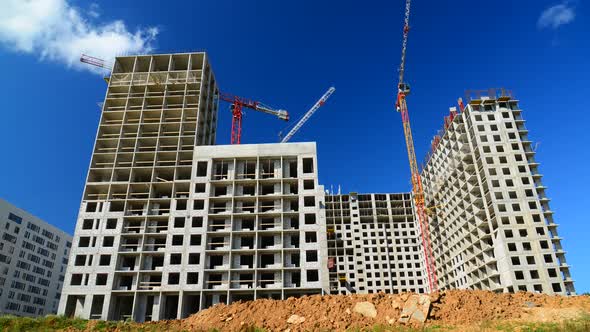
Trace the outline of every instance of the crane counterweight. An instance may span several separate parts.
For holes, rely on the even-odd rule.
[[[265,113],[273,115],[282,120],[287,121],[289,120],[289,115],[287,111],[282,109],[276,110],[259,102],[225,93],[220,93],[218,99],[231,103],[232,119],[231,144],[241,144],[242,120],[243,113],[242,108],[244,107]]]

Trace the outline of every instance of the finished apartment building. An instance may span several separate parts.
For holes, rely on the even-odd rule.
[[[517,100],[493,90],[488,93],[471,98],[460,115],[453,109],[445,122],[445,128],[433,141],[432,153],[427,158],[422,174],[426,205],[434,207],[429,220],[439,286],[443,289],[455,288],[476,289],[510,292],[520,291],[541,292],[551,294],[571,294],[575,292],[569,269],[549,204],[539,167]]]
[[[61,295],[61,291],[67,266],[72,237],[68,234],[0,198],[0,314],[6,314],[32,317],[56,313]]]

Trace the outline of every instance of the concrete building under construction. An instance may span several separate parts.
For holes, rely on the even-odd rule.
[[[110,77],[79,215],[58,313],[86,318],[117,320],[130,318],[137,321],[181,318],[215,304],[262,298],[278,298],[327,293],[430,292],[423,242],[424,233],[417,221],[414,199],[411,193],[341,194],[326,193],[318,180],[319,168],[315,143],[292,143],[215,146],[219,92],[205,53],[117,57]],[[466,288],[510,292],[525,290],[556,294],[574,293],[573,285],[531,147],[516,99],[492,95],[472,99],[462,112],[452,112],[426,160],[422,175],[439,289]]]
[[[492,90],[485,94],[472,97],[459,115],[454,109],[445,120],[444,128],[432,141],[432,151],[427,157],[422,173],[426,201],[426,205],[434,207],[429,220],[439,286],[445,288],[483,289],[508,292],[521,291],[541,292],[552,294],[573,294],[575,291],[551,209],[539,168],[518,101],[504,93]]]

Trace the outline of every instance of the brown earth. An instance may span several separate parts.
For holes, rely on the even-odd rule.
[[[376,325],[405,325],[398,321],[404,304],[412,294],[386,294],[308,296],[300,298],[291,298],[282,301],[264,299],[246,302],[239,302],[229,305],[219,304],[191,316],[183,320],[148,323],[152,327],[160,327],[164,329],[179,329],[193,331],[207,331],[214,329],[221,331],[241,331],[253,326],[270,331],[338,331],[371,328]],[[580,317],[585,314],[590,314],[590,296],[578,296],[564,297],[528,293],[504,294],[482,291],[451,290],[429,295],[432,303],[425,322],[426,326],[438,325],[449,326],[475,326],[483,322],[506,321],[551,322]],[[366,317],[354,311],[355,304],[366,301],[372,303],[377,311],[376,318]],[[423,323],[410,321],[411,326],[419,326]]]

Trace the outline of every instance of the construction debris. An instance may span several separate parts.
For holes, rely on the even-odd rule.
[[[400,323],[407,323],[411,320],[413,320],[421,323],[425,322],[429,314],[431,301],[428,295],[411,295],[405,303],[399,320]]]
[[[306,331],[329,330],[340,331],[371,328],[378,325],[391,326],[409,325],[414,327],[434,325],[460,327],[471,326],[498,321],[552,322],[579,317],[590,314],[590,296],[553,296],[521,292],[516,294],[496,293],[487,291],[453,290],[425,295],[407,293],[401,294],[370,294],[310,296],[280,300],[263,299],[245,302],[236,302],[230,305],[219,304],[195,314],[184,320],[153,322],[148,325],[157,327],[164,326],[169,329],[205,331],[216,329],[222,331],[239,331],[249,327],[256,327],[271,331]]]
[[[362,315],[366,317],[373,318],[377,317],[377,312],[374,305],[370,302],[364,301],[365,302],[360,302],[355,304],[353,311]]]

